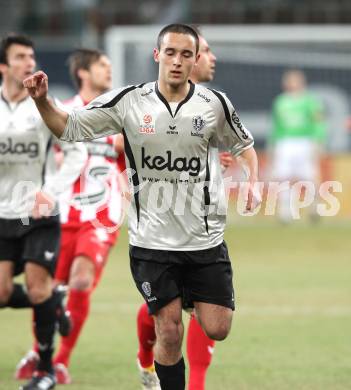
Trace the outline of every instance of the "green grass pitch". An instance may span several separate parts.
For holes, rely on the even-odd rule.
[[[351,260],[350,250],[351,228],[348,224],[329,225],[324,222],[316,227],[301,223],[286,227],[273,223],[265,223],[259,220],[230,225],[225,234],[234,266],[237,310],[235,314],[232,332],[226,341],[217,344],[207,380],[207,390],[313,390],[338,390],[351,388]],[[112,252],[101,283],[94,295],[90,316],[72,359],[70,370],[75,382],[67,388],[71,390],[100,390],[104,389],[131,390],[139,389],[138,376],[135,363],[137,344],[135,326],[135,314],[141,299],[133,283],[129,269],[126,228],[123,228],[118,244]],[[30,310],[4,310],[0,311],[0,390],[18,389],[18,384],[13,378],[15,365],[31,345]],[[183,320],[187,323],[186,313]]]

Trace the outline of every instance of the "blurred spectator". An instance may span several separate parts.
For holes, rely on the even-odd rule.
[[[290,182],[290,186],[300,180],[310,181],[316,184],[320,182],[320,158],[326,135],[322,106],[319,100],[306,91],[306,81],[304,73],[298,70],[289,70],[283,74],[282,83],[283,93],[274,99],[272,112],[273,120],[273,127],[270,139],[273,154],[272,169],[272,176],[273,180]],[[278,214],[281,222],[290,222],[292,218],[292,202],[290,189],[279,192],[278,198]]]

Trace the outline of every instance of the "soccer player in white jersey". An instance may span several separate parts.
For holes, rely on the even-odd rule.
[[[110,250],[117,240],[122,214],[121,181],[123,172],[125,167],[123,149],[123,140],[121,135],[112,135],[85,143],[88,153],[88,160],[80,177],[60,196],[60,205],[61,227],[62,234],[60,251],[55,274],[55,283],[69,286],[67,306],[72,322],[72,328],[69,335],[61,338],[58,351],[54,359],[54,366],[58,384],[68,384],[72,382],[68,369],[71,355],[89,313],[91,294],[98,284]],[[71,99],[64,103],[70,109],[83,107],[95,98],[111,88],[111,65],[107,56],[98,50],[78,49],[69,56],[69,65],[71,77],[79,92]],[[37,359],[38,349],[36,345],[20,363],[16,376],[20,379],[26,378],[31,372],[33,365]]]
[[[56,303],[52,288],[52,282],[60,240],[60,228],[57,201],[58,196],[77,179],[86,160],[86,152],[83,144],[59,142],[65,153],[65,157],[59,170],[55,170],[55,163],[53,146],[57,142],[42,120],[35,105],[23,85],[23,80],[34,72],[36,64],[33,44],[28,38],[18,35],[10,35],[2,39],[0,53],[0,71],[3,80],[0,92],[0,181],[1,185],[0,206],[0,307],[33,307],[35,324],[34,328],[39,346],[39,361],[32,379],[20,389],[29,390],[52,389],[56,382],[52,364],[53,342],[56,318]],[[13,276],[24,271],[27,294],[20,284],[13,284]]]
[[[191,27],[181,24],[172,24],[163,28],[158,37],[158,44],[154,52],[154,59],[159,65],[158,81],[127,87],[112,91],[94,100],[86,109],[74,110],[70,115],[54,106],[47,97],[48,77],[41,70],[24,81],[43,118],[54,134],[64,140],[85,140],[119,133],[123,133],[130,182],[133,194],[129,216],[129,232],[131,268],[134,280],[155,319],[157,341],[154,349],[156,370],[162,390],[180,390],[185,388],[185,367],[181,349],[183,335],[182,314],[183,303],[195,307],[196,316],[206,334],[212,339],[223,340],[229,335],[234,307],[234,295],[231,264],[223,238],[225,223],[224,191],[217,146],[220,141],[236,156],[240,155],[249,173],[246,209],[251,211],[260,202],[253,193],[258,174],[257,157],[253,147],[253,138],[241,122],[231,103],[224,94],[189,82],[189,76],[198,58],[198,35]]]
[[[206,374],[211,361],[215,342],[205,334],[195,316],[191,313],[187,336],[187,355],[189,366],[189,371],[188,390],[204,390]],[[155,326],[153,316],[148,313],[147,304],[143,303],[139,309],[137,319],[137,334],[139,343],[138,356],[138,365],[140,370],[142,386],[143,390],[157,390],[159,387],[157,377],[155,374],[153,348],[156,341]],[[216,62],[216,58],[205,38],[201,35],[200,31],[196,28],[199,38],[199,58],[190,75],[190,79],[195,83],[202,83],[211,82],[214,78]],[[219,154],[221,165],[225,169],[233,163],[233,156],[229,153],[225,152]]]

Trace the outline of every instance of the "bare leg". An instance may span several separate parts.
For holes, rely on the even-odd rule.
[[[194,302],[196,316],[202,328],[209,338],[213,339],[218,341],[223,340],[227,337],[230,332],[233,314],[233,311],[229,308],[223,306],[201,302]]]
[[[182,320],[182,314],[181,299],[177,298],[160,310],[155,316],[156,345],[154,351],[156,361],[161,364],[166,365],[172,365],[178,362],[182,355],[181,348],[184,330]]]
[[[156,343],[155,348],[155,366],[162,390],[185,390],[185,370],[184,359],[182,358],[181,347],[184,329],[182,322],[182,312],[181,299],[177,298],[159,311],[155,316]]]

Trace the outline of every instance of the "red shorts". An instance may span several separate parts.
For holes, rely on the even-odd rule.
[[[107,261],[107,258],[111,247],[116,239],[116,233],[110,234],[101,228],[96,228],[90,224],[86,224],[76,227],[62,226],[61,235],[61,245],[55,273],[55,279],[61,282],[68,283],[73,262],[77,256],[86,256],[92,261],[96,268],[94,286],[95,287],[100,279],[103,268]]]

